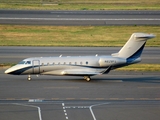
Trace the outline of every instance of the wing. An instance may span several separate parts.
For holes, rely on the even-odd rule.
[[[92,70],[78,69],[73,69],[65,70],[60,73],[63,75],[77,76],[91,76],[104,74],[109,73],[110,69],[111,71],[111,66],[106,69],[100,70],[101,71]]]
[[[87,71],[82,70],[84,71],[76,70],[72,69],[74,70],[66,70],[62,71],[63,76],[64,75],[77,76],[92,76],[97,75],[102,73],[97,72]]]

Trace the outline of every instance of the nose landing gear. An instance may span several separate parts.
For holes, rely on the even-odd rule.
[[[84,76],[84,78],[88,83],[91,79],[90,76]]]
[[[31,80],[31,76],[29,74],[27,79],[28,79],[29,82]]]

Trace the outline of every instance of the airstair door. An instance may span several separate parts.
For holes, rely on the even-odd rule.
[[[33,70],[33,74],[39,74],[40,72],[40,61],[38,60],[33,60],[32,62]]]

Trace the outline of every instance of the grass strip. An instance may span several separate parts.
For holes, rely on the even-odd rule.
[[[160,71],[160,64],[134,64],[132,65],[127,66],[125,67],[119,68],[116,70],[125,71]]]
[[[10,67],[16,65],[15,63],[0,63],[0,68],[6,67]]]
[[[19,9],[38,10],[160,10],[160,4],[159,0],[97,0],[58,0],[20,0],[0,0],[0,9]]]
[[[39,26],[19,25],[0,25],[0,46],[78,46],[82,46],[86,47],[87,46],[123,46],[129,38],[130,37],[132,33],[137,32],[152,33],[156,35],[157,37],[151,40],[147,41],[147,46],[154,46],[159,47],[160,45],[160,40],[157,36],[160,36],[160,26]]]

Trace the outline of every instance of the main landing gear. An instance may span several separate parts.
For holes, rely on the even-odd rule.
[[[90,76],[84,76],[84,78],[88,83],[91,79]]]
[[[84,76],[84,79],[88,82],[91,80],[90,76]],[[31,81],[31,76],[29,74],[27,79],[29,80],[27,81]]]
[[[31,80],[31,76],[29,74],[27,79],[28,79],[29,82]]]

